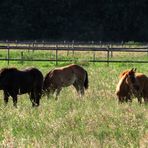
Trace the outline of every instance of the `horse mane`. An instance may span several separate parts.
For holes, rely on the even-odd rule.
[[[121,87],[122,86],[124,82],[126,77],[127,77],[127,73],[128,72],[124,73],[124,76],[123,74],[119,81],[116,88],[116,93],[120,91]]]
[[[121,77],[123,76],[129,72],[131,70],[127,69],[129,70],[124,70],[123,72],[119,74],[119,78],[123,78]]]
[[[69,67],[76,66],[78,65],[75,64],[70,64],[65,66],[59,67],[57,67],[53,69],[54,70],[62,70]],[[52,71],[52,70],[51,70],[51,71]]]

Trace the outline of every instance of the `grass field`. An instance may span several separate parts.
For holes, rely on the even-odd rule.
[[[64,88],[61,93],[58,102],[53,97],[48,99],[46,97],[42,97],[41,104],[38,108],[32,108],[31,103],[27,94],[19,96],[17,109],[13,107],[12,99],[10,99],[7,107],[4,107],[2,90],[0,93],[0,147],[9,147],[13,148],[18,147],[29,147],[47,148],[51,147],[80,148],[129,148],[138,148],[136,147],[144,148],[148,147],[148,106],[138,104],[136,99],[134,98],[132,104],[119,104],[115,95],[115,90],[119,73],[126,69],[137,67],[138,72],[142,72],[148,75],[148,64],[126,64],[122,63],[118,64],[110,64],[108,67],[106,63],[98,63],[94,64],[84,63],[79,63],[88,71],[89,79],[89,87],[84,97],[80,98],[73,87]],[[39,68],[43,73],[44,75],[51,69],[55,67],[54,63],[44,62],[24,62],[23,66],[20,62],[10,62],[9,68],[14,66],[20,69],[32,66]],[[2,62],[1,60],[0,67],[8,67],[7,62]],[[140,55],[139,59],[148,59],[146,56]],[[68,63],[59,63],[59,67]],[[135,54],[135,58],[139,57]]]

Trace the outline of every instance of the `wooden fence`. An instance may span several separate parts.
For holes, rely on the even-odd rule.
[[[107,62],[108,64],[112,62],[120,62],[144,63],[148,63],[148,61],[130,60],[112,60],[113,54],[115,52],[143,52],[148,54],[148,44],[146,43],[139,44],[137,45],[133,44],[117,43],[105,42],[107,43],[97,42],[92,42],[94,41],[88,42],[73,42],[75,41],[69,42],[64,41],[62,42],[49,42],[41,41],[43,42],[31,41],[27,42],[13,41],[0,41],[0,50],[6,50],[7,52],[7,58],[0,58],[1,62],[3,60],[8,61],[8,65],[10,61],[23,61],[21,60],[28,61],[55,61],[56,63],[66,61],[70,62],[71,61],[75,61],[75,59],[66,59],[68,60],[62,59],[58,59],[58,51],[67,51],[67,56],[69,52],[70,51],[74,52],[72,53],[79,51],[83,52],[84,51],[94,51],[94,58],[91,60],[87,60],[87,59],[84,61],[91,62]],[[55,59],[23,59],[23,50],[30,50],[34,51],[39,50],[41,51],[46,50],[50,50],[55,51]],[[95,57],[95,53],[98,52],[103,52],[101,51],[106,52],[106,58],[103,60],[97,60]],[[21,50],[21,57],[19,58],[11,58],[10,55],[12,50]]]

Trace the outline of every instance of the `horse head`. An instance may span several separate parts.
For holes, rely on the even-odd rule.
[[[133,68],[127,72],[126,75],[126,82],[131,90],[135,92],[138,92],[140,88],[139,83],[137,79],[135,74],[136,72],[136,68]]]
[[[48,71],[50,72],[46,74],[43,82],[43,91],[46,92],[51,85],[52,75],[52,71]]]

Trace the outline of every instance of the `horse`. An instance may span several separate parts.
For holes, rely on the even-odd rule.
[[[9,98],[10,95],[13,99],[13,104],[16,108],[17,106],[17,95],[21,95],[27,93],[29,94],[31,102],[33,107],[35,106],[39,106],[40,100],[42,94],[43,80],[43,76],[41,72],[36,68],[28,68],[23,70],[19,70],[16,68],[4,68],[0,70],[0,90],[3,90],[4,97],[4,101],[5,105],[7,105]]]
[[[67,87],[71,85],[73,85],[75,88],[78,94],[82,95],[80,96],[84,95],[85,88],[86,89],[88,89],[88,74],[86,70],[80,66],[75,64],[70,64],[72,65],[63,66],[65,67],[56,68],[52,70],[47,73],[44,80],[43,89],[47,94],[49,97],[49,94],[54,94],[56,91],[56,101],[58,98],[58,96],[63,87]]]
[[[130,99],[130,95],[132,95],[132,94],[136,97],[137,97],[139,103],[141,104],[142,102],[142,97],[144,98],[144,102],[147,103],[148,101],[148,95],[147,91],[148,85],[148,77],[142,73],[135,73],[135,75],[136,81],[132,81],[131,85],[129,85],[126,83],[124,84],[124,88],[123,86],[121,91],[120,89],[121,92],[119,93],[123,92],[124,92],[124,93],[126,100],[127,101],[132,99]],[[124,75],[130,71],[131,70],[126,70],[122,72],[119,76],[120,80],[121,80]],[[138,83],[138,88],[137,86]]]
[[[136,69],[131,68],[133,69],[129,70],[127,70],[123,72],[119,75],[120,79],[116,87],[116,91],[115,93],[117,96],[120,103],[124,102],[124,101],[128,102],[129,100],[131,103],[132,99],[131,101],[131,96],[133,92],[133,90],[139,90],[139,84],[136,78],[135,72],[136,74]],[[133,84],[134,82],[134,88],[136,89],[132,89]]]

